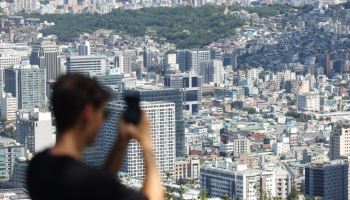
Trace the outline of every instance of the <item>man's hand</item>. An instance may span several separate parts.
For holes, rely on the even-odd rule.
[[[141,119],[138,125],[131,124],[126,122],[123,114],[120,118],[118,126],[118,136],[117,141],[113,146],[111,151],[105,163],[105,167],[111,174],[115,174],[120,168],[122,164],[123,158],[124,153],[127,148],[128,143],[130,139],[136,139],[140,143],[141,147],[144,152],[150,152],[152,155],[152,140],[150,127],[149,122],[145,113],[141,111]]]
[[[139,142],[143,152],[144,161],[145,165],[145,176],[144,183],[142,191],[147,198],[151,200],[164,200],[164,195],[163,188],[161,178],[156,166],[156,162],[153,154],[153,150],[151,130],[150,124],[146,114],[143,110],[141,116],[140,122],[136,125],[129,123],[125,122],[124,113],[120,118],[118,128],[119,135],[117,144],[115,144],[111,154],[110,155],[106,167],[112,174],[115,174],[121,166],[123,153],[127,147],[127,144],[130,139],[135,139]]]
[[[141,119],[138,125],[135,125],[130,123],[126,123],[123,117],[120,119],[119,126],[119,131],[122,137],[126,137],[130,139],[135,139],[139,142],[141,147],[143,151],[143,155],[145,164],[145,177],[142,191],[147,198],[151,200],[164,200],[164,195],[163,188],[161,178],[156,166],[156,161],[153,154],[153,150],[151,130],[150,124],[146,114],[143,110],[141,113]]]
[[[152,141],[150,124],[147,115],[143,110],[141,113],[141,117],[140,121],[138,125],[135,125],[131,123],[127,123],[122,115],[119,122],[119,137],[130,139],[136,139],[140,144],[142,148],[152,148]]]

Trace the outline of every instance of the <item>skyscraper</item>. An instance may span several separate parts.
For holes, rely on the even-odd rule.
[[[171,172],[169,173],[174,174],[175,166],[175,104],[168,102],[143,102],[141,105],[141,109],[143,109],[147,114],[151,123],[152,131],[153,151],[154,149],[156,163],[157,167],[161,175],[165,180],[166,176],[166,172]],[[145,174],[144,170],[145,168],[143,160],[141,148],[139,144],[136,140],[131,140],[129,144],[128,148],[126,152],[126,158],[124,162],[122,167],[122,171],[126,173],[131,177],[140,178],[144,178]]]
[[[55,80],[61,73],[61,69],[59,55],[59,51],[58,47],[53,39],[49,38],[44,38],[41,42],[35,43],[32,47],[32,51],[30,57],[30,63],[33,65],[37,65],[41,68],[45,68],[46,70],[46,80]]]
[[[158,87],[148,88],[144,87],[142,88],[128,89],[124,91],[125,96],[126,95],[134,95],[139,96],[141,101],[162,101],[175,103],[175,117],[176,129],[175,127],[176,135],[176,156],[183,156],[184,154],[184,150],[185,142],[184,133],[183,110],[183,97],[182,93],[180,89],[166,88],[156,88]]]
[[[311,164],[305,168],[305,195],[312,197],[319,197],[325,200],[343,200],[348,199],[348,169],[349,165],[347,160],[335,160],[322,164]]]
[[[4,70],[4,84],[5,82],[4,91],[7,93],[11,93],[12,96],[17,98],[17,109],[31,109],[35,107],[42,107],[46,105],[46,90],[45,88],[46,84],[46,80],[45,69],[39,67],[35,65],[15,65],[10,68]]]

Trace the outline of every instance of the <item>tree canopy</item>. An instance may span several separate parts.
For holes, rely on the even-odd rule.
[[[208,5],[196,8],[190,7],[166,8],[168,7],[159,7],[145,8],[137,10],[129,10],[117,9],[107,14],[102,15],[96,14],[55,14],[35,15],[40,19],[55,23],[55,26],[43,30],[44,35],[52,34],[57,35],[60,41],[72,41],[82,33],[92,33],[99,29],[107,29],[112,30],[118,34],[129,34],[133,36],[140,36],[149,35],[167,39],[168,41],[176,44],[178,48],[192,48],[205,46],[218,39],[227,37],[233,35],[235,28],[244,25],[244,20],[234,16],[224,14],[224,6],[216,6]]]

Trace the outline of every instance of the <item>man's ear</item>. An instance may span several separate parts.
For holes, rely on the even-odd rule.
[[[91,119],[93,116],[93,111],[94,109],[92,105],[90,104],[86,104],[83,109],[81,114],[81,118],[84,123],[88,123],[86,122],[91,121]]]

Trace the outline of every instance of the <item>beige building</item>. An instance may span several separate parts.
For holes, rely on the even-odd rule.
[[[350,121],[342,121],[335,125],[334,129],[330,137],[329,157],[331,161],[332,160],[340,159],[340,157],[345,156],[349,156],[350,154]]]
[[[178,157],[176,160],[175,174],[175,178],[176,180],[183,179],[194,180],[198,180],[200,171],[200,160],[196,158],[188,158]]]
[[[299,94],[298,94],[296,99],[297,103],[297,107],[299,111],[320,111],[320,96],[318,92],[309,92],[311,93]]]

